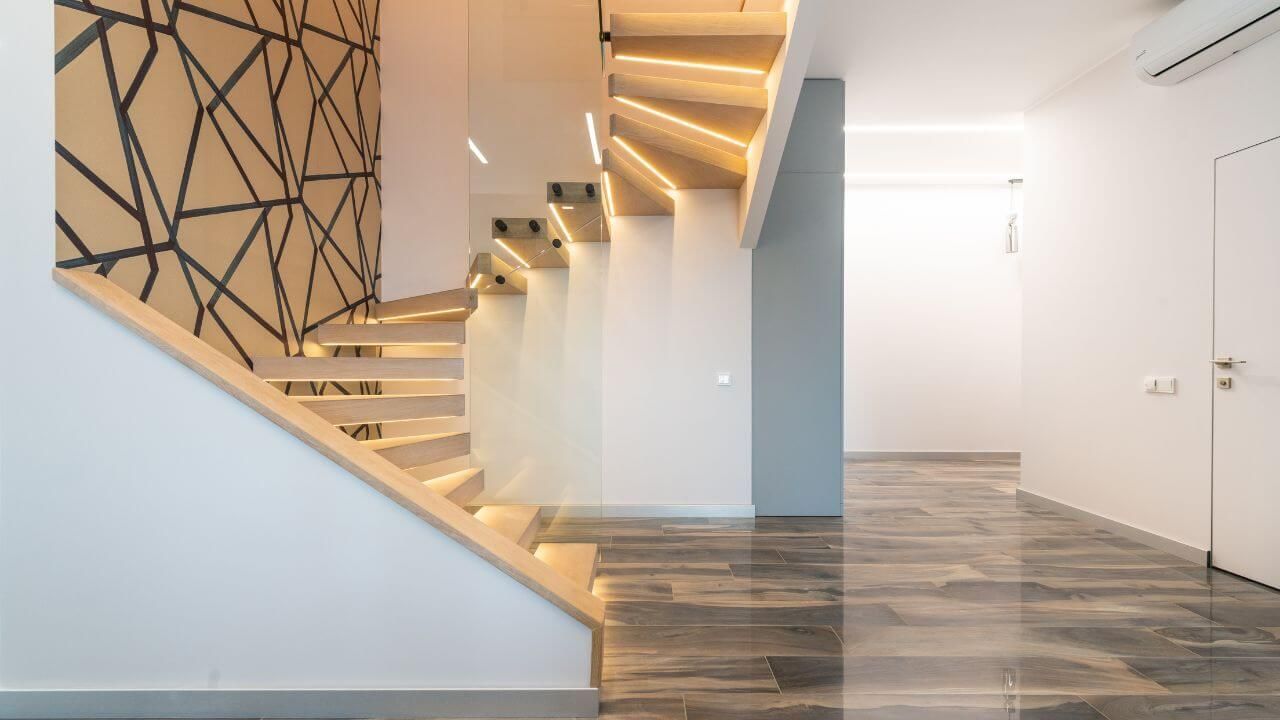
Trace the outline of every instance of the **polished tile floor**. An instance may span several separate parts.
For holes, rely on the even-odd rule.
[[[601,717],[617,720],[785,720],[847,718],[931,720],[1207,718],[1233,720],[1280,718],[1280,594],[1224,573],[1209,570],[1015,499],[1018,465],[1005,462],[883,462],[847,464],[844,518],[761,518],[754,520],[563,520],[547,524],[540,540],[595,540],[602,549],[596,592],[608,601]]]

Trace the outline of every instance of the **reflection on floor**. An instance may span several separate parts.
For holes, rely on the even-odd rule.
[[[798,720],[803,718],[982,719],[1280,718],[1280,594],[1230,575],[1215,572],[1016,500],[1017,464],[999,462],[886,462],[850,463],[846,468],[846,517],[826,519],[556,521],[543,530],[542,540],[592,539],[602,547],[597,593],[608,601],[602,717],[653,720]]]

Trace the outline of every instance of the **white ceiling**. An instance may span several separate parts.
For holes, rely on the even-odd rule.
[[[1123,48],[1137,30],[1175,5],[1177,0],[826,0],[828,16],[822,24],[807,76],[845,78],[848,123],[922,123],[992,121],[1008,120]]]

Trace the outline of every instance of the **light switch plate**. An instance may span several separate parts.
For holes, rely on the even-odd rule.
[[[717,386],[732,386],[732,378],[730,373],[724,372],[716,374],[716,382]]]
[[[1144,391],[1148,393],[1163,394],[1176,394],[1176,378],[1172,377],[1148,376],[1144,378]]]

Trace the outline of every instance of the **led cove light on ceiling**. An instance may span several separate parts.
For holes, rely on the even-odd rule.
[[[747,144],[735,139],[710,130],[678,117],[667,114],[625,97],[614,97],[617,101],[670,121],[725,141],[742,148],[746,148]]]
[[[476,158],[483,164],[487,164],[489,162],[471,138],[468,138],[468,144],[469,148]]]
[[[602,164],[602,159],[592,112],[586,112],[585,116],[594,163],[598,165]]]
[[[736,73],[754,75],[763,75],[768,74],[766,70],[738,66],[722,65],[646,57],[625,55],[615,55],[613,59],[624,61],[657,64]]]

